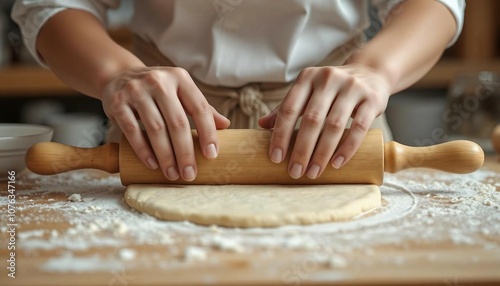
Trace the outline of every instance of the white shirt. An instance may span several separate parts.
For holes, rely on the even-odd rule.
[[[370,25],[370,5],[374,5],[382,22],[394,6],[404,0],[277,0],[267,1],[245,0],[145,0],[135,1],[134,14],[130,27],[132,31],[145,40],[155,44],[161,52],[175,64],[186,69],[197,79],[207,84],[237,87],[252,82],[291,82],[303,68],[318,64],[333,50],[364,30]],[[25,44],[34,57],[43,65],[36,52],[36,38],[40,29],[47,20],[55,14],[68,8],[84,10],[93,14],[105,24],[107,9],[116,8],[120,3],[116,0],[17,0],[12,11],[12,18],[20,26]],[[456,35],[449,45],[455,42],[462,29],[465,0],[438,0],[451,10],[457,24]]]

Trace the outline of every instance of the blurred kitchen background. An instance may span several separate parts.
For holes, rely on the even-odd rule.
[[[451,48],[447,50],[441,60],[424,78],[409,89],[391,97],[386,113],[396,141],[408,145],[417,146],[430,145],[457,138],[468,138],[478,141],[486,150],[490,152],[489,137],[494,126],[500,123],[500,16],[500,1],[490,0],[474,0],[467,2],[464,28],[458,42]],[[23,46],[18,29],[9,16],[12,0],[2,0],[0,6],[0,122],[24,122],[49,124],[51,120],[55,122],[61,122],[61,113],[67,123],[88,121],[101,126],[105,129],[104,116],[100,102],[77,93],[62,84],[51,72],[40,67],[36,64]],[[109,30],[112,37],[123,46],[130,48],[132,44],[132,37],[126,26],[133,12],[131,0],[122,0],[121,8],[110,12]],[[374,18],[373,25],[367,32],[368,36],[372,36],[380,25]],[[99,141],[101,136],[94,136]]]

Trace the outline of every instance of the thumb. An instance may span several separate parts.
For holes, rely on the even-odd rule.
[[[217,129],[224,129],[228,128],[231,122],[230,121],[230,120],[221,114],[214,108],[212,106],[213,115],[215,124]]]
[[[258,122],[259,126],[265,129],[271,129],[274,127],[277,115],[278,109],[278,107],[274,108],[269,114],[265,115],[258,120]]]

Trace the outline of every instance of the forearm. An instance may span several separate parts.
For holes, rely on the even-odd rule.
[[[82,93],[96,98],[100,98],[104,87],[113,77],[129,68],[136,67],[144,67],[143,63],[131,53],[117,44],[110,38],[102,24],[92,15],[86,12],[77,10],[66,10],[55,15],[42,27],[37,40],[37,51],[55,74],[59,78],[69,86]]]
[[[426,74],[439,59],[447,45],[455,35],[456,25],[453,15],[444,5],[434,0],[408,0],[397,6],[397,12],[389,14],[387,21],[379,33],[368,43],[348,59],[346,63],[364,65],[384,74],[392,88],[390,93],[395,93],[409,87]]]

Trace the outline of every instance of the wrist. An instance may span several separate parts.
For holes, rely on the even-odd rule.
[[[367,55],[363,50],[359,50],[354,53],[346,60],[345,64],[350,65],[355,65],[363,67],[368,69],[379,76],[384,80],[388,87],[391,94],[395,92],[395,89],[399,80],[399,73],[396,67],[392,65],[390,60],[387,60],[380,56]]]
[[[110,61],[103,61],[98,73],[97,72],[96,80],[95,84],[97,92],[97,98],[101,99],[104,91],[110,82],[118,76],[127,70],[132,68],[145,67],[147,66],[134,56],[124,60],[116,61],[108,60]]]

